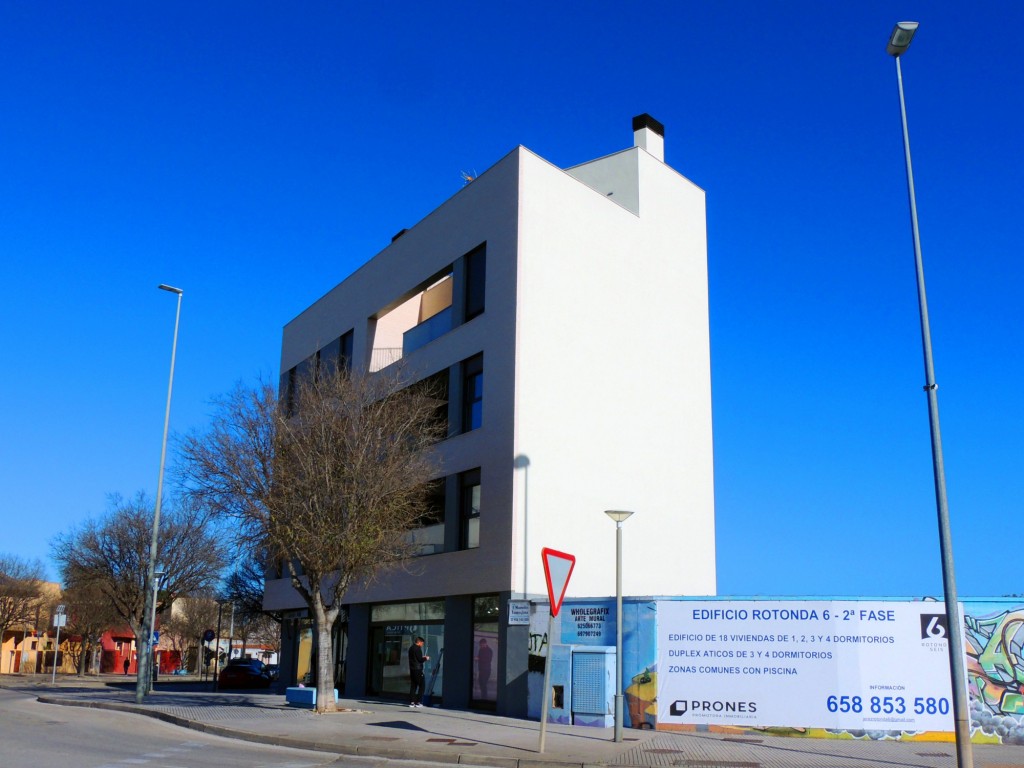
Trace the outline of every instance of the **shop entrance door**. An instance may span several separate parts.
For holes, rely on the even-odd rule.
[[[373,695],[391,698],[409,698],[410,680],[408,661],[408,651],[417,636],[425,638],[424,654],[429,657],[424,670],[428,692],[431,695],[430,684],[434,680],[432,695],[434,700],[441,698],[443,674],[439,671],[435,678],[435,671],[442,658],[444,643],[444,627],[442,623],[432,624],[398,624],[376,625],[371,627],[370,662],[370,678],[368,682],[368,692]]]

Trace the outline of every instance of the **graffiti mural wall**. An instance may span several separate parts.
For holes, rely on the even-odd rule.
[[[971,706],[972,741],[1011,744],[1024,744],[1024,622],[1024,601],[1009,603],[1005,601],[967,602],[964,607],[966,665]]]

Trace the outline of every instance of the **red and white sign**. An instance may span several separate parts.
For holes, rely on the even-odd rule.
[[[541,552],[551,609],[551,617],[557,616],[565,594],[569,580],[576,561],[576,556],[544,547]]]

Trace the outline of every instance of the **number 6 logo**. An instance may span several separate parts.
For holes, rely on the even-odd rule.
[[[943,614],[922,614],[920,618],[921,620],[921,639],[943,639],[947,637],[947,617]]]

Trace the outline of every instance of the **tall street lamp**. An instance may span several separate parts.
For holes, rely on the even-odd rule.
[[[604,513],[616,523],[616,672],[614,742],[623,742],[623,643],[622,628],[623,624],[622,601],[622,523],[632,515],[632,511],[608,510]]]
[[[160,566],[157,566],[153,573],[151,601],[151,611],[149,615],[150,640],[154,642],[156,633],[155,626],[155,620],[158,597],[158,593],[163,581],[167,574]],[[147,684],[147,692],[152,689],[152,682],[158,677],[158,663],[153,659],[154,651],[152,645],[150,648],[150,663],[157,665],[153,667],[152,673]],[[156,650],[156,654],[160,653]]]
[[[900,103],[914,252],[926,382],[924,388],[927,397],[933,464],[947,628],[947,644],[952,682],[954,719],[958,768],[971,768],[973,764],[970,736],[969,709],[963,661],[962,630],[955,579],[955,575],[938,410],[937,387],[935,380],[914,183],[900,58],[907,51],[919,24],[915,22],[900,22],[893,28],[886,51],[895,58]]]
[[[232,608],[232,616],[233,618],[234,606],[230,601],[224,600],[218,600],[218,614],[216,636],[216,645],[214,657],[213,688],[214,692],[218,690],[219,678],[222,618],[222,610],[225,604],[231,604]],[[230,640],[229,642],[229,651],[230,649]],[[230,652],[228,655],[230,661]]]
[[[160,284],[157,288],[177,295],[177,305],[173,339],[169,379],[157,490],[152,529],[146,587],[146,604],[144,609],[143,646],[140,650],[136,689],[136,702],[140,705],[151,688],[152,643],[155,620],[155,578],[162,493],[175,363],[182,294],[182,290],[165,284]]]

